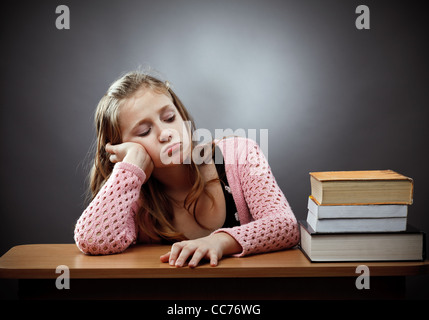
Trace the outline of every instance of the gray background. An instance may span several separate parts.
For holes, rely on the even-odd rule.
[[[26,1],[5,5],[1,11],[1,109],[1,190],[0,255],[15,245],[33,243],[72,243],[74,224],[85,207],[86,178],[91,157],[90,149],[94,140],[93,113],[98,102],[111,82],[123,73],[141,66],[153,68],[168,80],[196,120],[197,126],[211,130],[220,129],[269,129],[268,157],[275,176],[299,219],[305,219],[307,199],[310,192],[309,171],[391,169],[413,178],[415,182],[414,204],[409,208],[409,223],[429,233],[427,203],[429,171],[426,139],[429,135],[428,122],[428,57],[426,16],[419,2],[365,1],[370,10],[370,30],[357,30],[355,25],[357,1],[129,1]],[[69,5],[71,15],[71,30],[57,30],[55,8],[61,4]],[[422,277],[410,280],[418,296],[423,290]]]

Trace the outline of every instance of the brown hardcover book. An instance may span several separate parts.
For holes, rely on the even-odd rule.
[[[368,171],[342,171],[310,172],[311,188],[311,195],[316,201],[318,205],[353,205],[376,204],[412,204],[413,198],[413,180],[392,170],[370,170]]]

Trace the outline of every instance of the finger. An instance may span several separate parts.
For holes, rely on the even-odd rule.
[[[210,264],[213,268],[214,267],[218,265],[218,254],[217,256],[216,252],[212,251],[210,253],[209,251]]]
[[[114,154],[110,155],[109,158],[110,162],[115,163],[119,161],[117,156]]]
[[[177,242],[179,243],[175,243],[172,245],[169,260],[169,264],[173,266],[176,262],[176,260],[178,257],[184,245],[182,242]]]
[[[189,245],[187,245],[183,247],[178,258],[177,257],[176,264],[175,262],[176,267],[182,267],[190,256],[194,253],[197,248],[193,246]]]
[[[172,252],[169,252],[165,254],[160,256],[160,258],[161,262],[165,263],[169,261],[170,253]]]
[[[113,147],[110,142],[105,145],[105,150],[109,153],[114,153],[113,151]]]
[[[201,259],[205,257],[208,251],[200,248],[198,248],[194,253],[192,258],[188,265],[190,266],[188,267],[196,267],[201,260]]]

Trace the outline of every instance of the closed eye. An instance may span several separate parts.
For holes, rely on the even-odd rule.
[[[173,112],[171,113],[166,115],[163,121],[170,123],[174,122],[176,118],[176,114]],[[144,137],[150,134],[151,130],[151,126],[147,126],[149,127],[144,128],[144,130],[137,134],[137,136],[142,137]]]
[[[146,136],[150,133],[151,129],[150,126],[149,128],[142,132],[143,133],[141,133],[137,135],[141,137]]]
[[[173,115],[165,120],[167,122],[173,122],[175,120],[175,116],[173,113]]]

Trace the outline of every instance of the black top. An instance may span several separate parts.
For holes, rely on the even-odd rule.
[[[238,214],[234,200],[228,182],[226,175],[225,169],[225,165],[223,160],[223,156],[221,151],[216,145],[215,151],[213,155],[213,160],[218,159],[216,160],[222,159],[221,163],[215,163],[216,168],[218,175],[220,181],[222,186],[222,190],[224,194],[226,207],[226,216],[224,224],[221,228],[229,228],[237,226],[241,226],[238,218]]]

